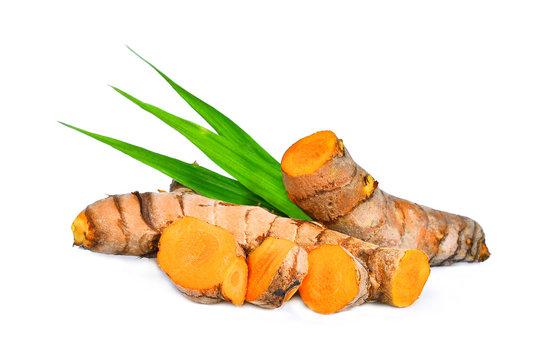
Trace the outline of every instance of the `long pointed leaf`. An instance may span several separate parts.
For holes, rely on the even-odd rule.
[[[274,207],[291,217],[301,219],[311,219],[289,199],[283,184],[280,169],[275,167],[264,161],[260,161],[258,157],[253,158],[252,154],[241,146],[223,137],[216,134],[201,126],[171,114],[152,105],[143,102],[126,93],[119,89],[112,87],[119,93],[136,104],[143,109],[151,113],[182,134],[219,166],[235,178],[248,189],[261,197]]]
[[[192,94],[170,79],[170,78],[128,46],[126,47],[143,61],[153,68],[158,73],[162,76],[181,97],[199,114],[215,129],[217,133],[234,142],[242,146],[250,149],[254,152],[262,159],[275,166],[280,168],[279,162],[273,158],[270,154],[255,141],[243,130],[229,118],[213,107]]]
[[[276,210],[261,198],[250,191],[237,181],[233,179],[223,176],[201,166],[191,164],[157,153],[142,148],[116,139],[89,132],[71,125],[60,122],[61,124],[87,135],[116,149],[147,165],[152,167],[194,190],[204,196],[220,200],[237,204],[250,205],[260,205],[271,210]]]

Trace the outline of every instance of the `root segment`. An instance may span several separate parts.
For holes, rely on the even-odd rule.
[[[366,240],[380,246],[422,250],[428,255],[432,265],[448,265],[454,262],[475,262],[487,260],[489,254],[482,229],[476,222],[468,218],[435,210],[389,195],[378,188],[378,183],[362,168],[356,164],[339,139],[330,131],[321,131],[300,140],[290,147],[284,155],[281,163],[284,183],[290,199],[314,219],[323,223],[331,229]]]

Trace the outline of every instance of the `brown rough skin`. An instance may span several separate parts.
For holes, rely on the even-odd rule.
[[[283,181],[290,199],[309,215],[329,228],[380,246],[404,249],[416,249],[424,251],[429,257],[431,265],[449,265],[455,262],[480,262],[486,260],[490,255],[485,243],[484,231],[477,222],[469,218],[432,209],[388,194],[378,188],[378,184],[367,171],[356,164],[340,140],[330,131],[313,134],[310,138],[321,133],[334,137],[334,148],[327,161],[313,172],[300,175],[290,175],[283,165],[296,146],[309,137],[300,140],[285,153],[282,162]],[[288,168],[292,166],[288,158]]]
[[[174,284],[179,291],[185,296],[192,301],[202,304],[213,304],[221,302],[226,300],[222,294],[221,285],[219,285],[211,289],[201,290],[197,290],[187,289],[180,286],[176,284]]]
[[[368,301],[379,301],[393,305],[391,290],[398,264],[407,251],[394,248],[384,248],[326,228],[324,225],[314,222],[279,217],[260,207],[235,205],[207,198],[197,194],[186,188],[178,188],[174,192],[164,193],[135,193],[120,195],[113,195],[89,205],[75,220],[72,227],[75,239],[74,244],[96,252],[140,256],[155,256],[160,233],[178,217],[187,216],[195,217],[214,225],[220,226],[233,234],[236,242],[242,246],[247,255],[269,236],[292,241],[308,252],[323,244],[331,244],[340,245],[362,261],[366,265],[369,275],[369,290]],[[128,207],[121,205],[128,202],[132,205]]]

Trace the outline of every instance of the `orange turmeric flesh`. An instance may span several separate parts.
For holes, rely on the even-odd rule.
[[[344,309],[348,304],[352,303],[358,294],[359,288],[359,277],[354,260],[350,254],[337,245],[323,245],[318,248],[310,252],[308,256],[308,272],[299,289],[300,294],[305,304],[314,311],[323,314],[330,314]]]
[[[89,236],[90,228],[88,219],[84,211],[77,216],[72,225],[71,229],[74,235],[74,245],[80,246],[84,246],[90,241]]]
[[[246,301],[253,301],[257,299],[267,290],[290,250],[297,245],[291,241],[269,237],[257,248],[249,254],[248,261],[248,266],[249,272],[246,296]]]
[[[237,305],[242,305],[245,296],[247,269],[244,259],[236,255],[236,245],[233,235],[226,230],[193,217],[184,217],[178,219],[163,231],[160,239],[157,260],[161,268],[179,288],[184,289],[191,295],[194,291],[201,291],[218,289],[222,283],[222,295]]]
[[[286,152],[283,157],[281,165],[283,171],[291,176],[300,176],[314,173],[325,163],[331,159],[335,155],[336,143],[338,140],[335,134],[331,131],[321,131],[306,137],[293,144]]]
[[[244,301],[247,287],[248,273],[248,268],[245,259],[238,257],[237,256],[230,267],[229,267],[222,285],[222,293],[224,297],[235,305],[242,305]]]
[[[400,307],[404,307],[412,305],[419,297],[430,273],[430,268],[428,265],[428,257],[424,252],[416,250],[407,250],[399,261],[392,284],[391,294],[393,305]]]

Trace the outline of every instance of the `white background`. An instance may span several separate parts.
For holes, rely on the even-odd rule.
[[[535,1],[456,1],[436,1],[244,1],[106,1],[82,2],[40,1],[1,2],[0,17],[1,223],[0,355],[4,359],[33,358],[228,358],[234,354],[242,358],[383,358],[469,358],[477,356],[536,357],[537,295],[538,213],[539,28],[539,4]],[[194,121],[205,124],[157,75],[123,46],[130,45],[189,90],[227,114],[279,159],[292,142],[317,130],[332,129],[342,138],[357,162],[372,173],[385,191],[432,207],[470,216],[483,224],[492,256],[486,263],[434,268],[420,299],[412,307],[402,309],[371,303],[327,317],[313,313],[296,297],[280,309],[269,311],[250,305],[235,307],[226,303],[210,306],[195,304],[182,297],[153,260],[97,254],[72,247],[71,221],[86,205],[109,194],[166,189],[170,179],[107,146],[56,123],[62,121],[216,169],[194,146],[181,136],[110,89],[107,84],[118,86],[143,100]]]

